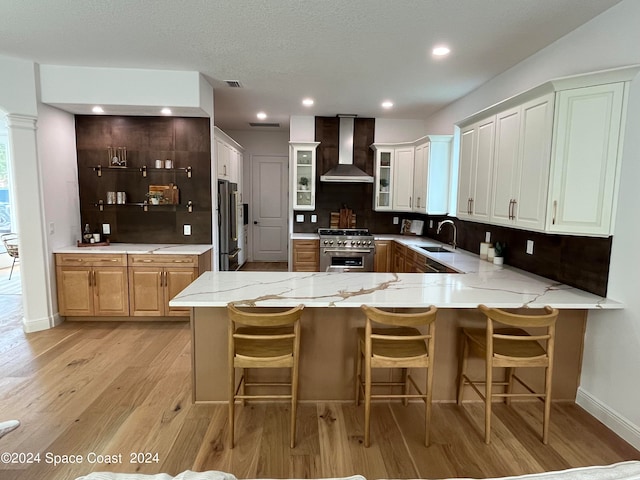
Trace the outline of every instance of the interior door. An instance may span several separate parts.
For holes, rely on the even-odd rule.
[[[253,261],[262,261],[286,262],[288,257],[287,246],[287,224],[288,172],[288,156],[252,156],[252,208],[250,214],[253,232]]]

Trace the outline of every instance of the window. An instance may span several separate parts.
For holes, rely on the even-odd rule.
[[[11,231],[11,215],[10,200],[11,196],[10,191],[10,173],[8,139],[7,133],[0,131],[0,233],[6,233]]]

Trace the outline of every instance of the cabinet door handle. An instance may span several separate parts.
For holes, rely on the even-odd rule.
[[[409,200],[410,208],[412,208],[412,198],[410,195]]]
[[[557,207],[557,200],[554,200],[553,205],[553,210],[552,225],[555,225],[556,221]]]
[[[512,201],[512,219],[516,220],[515,219],[516,207],[517,201],[518,200],[514,199]]]
[[[420,208],[420,197],[417,197],[417,208]]]
[[[509,203],[508,212],[508,219],[511,220],[512,218],[512,213],[513,199],[510,199]]]
[[[92,270],[88,271],[88,286],[91,287],[92,285],[92,271],[90,271]]]
[[[473,213],[473,205],[474,199],[472,198],[470,198],[470,201],[469,206],[470,204],[469,210],[469,214],[472,215]]]
[[[166,271],[164,271],[164,286],[167,287],[168,285],[168,272]]]

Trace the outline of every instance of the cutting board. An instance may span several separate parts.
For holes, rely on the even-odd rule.
[[[349,209],[341,209],[341,212],[331,212],[330,221],[330,228],[355,228],[356,224],[356,215]]]

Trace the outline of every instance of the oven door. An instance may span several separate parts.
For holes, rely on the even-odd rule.
[[[322,248],[320,258],[320,270],[327,272],[373,272],[373,262],[374,256],[372,251],[368,249],[350,249]]]

